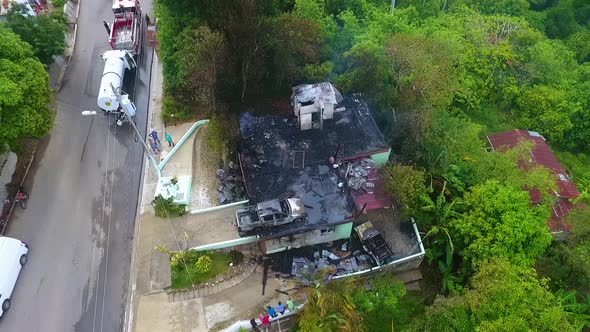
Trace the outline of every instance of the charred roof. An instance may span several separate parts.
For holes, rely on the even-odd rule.
[[[371,156],[389,149],[371,114],[367,105],[357,94],[345,96],[337,106],[332,119],[324,121],[323,129],[300,130],[297,125],[297,119],[292,115],[263,115],[257,116],[251,113],[242,113],[239,120],[241,139],[239,155],[247,192],[252,204],[278,198],[297,197],[302,200],[308,213],[308,221],[302,225],[283,225],[272,231],[276,233],[293,233],[298,229],[308,229],[317,228],[323,225],[333,225],[346,222],[353,217],[354,201],[348,191],[337,186],[340,181],[339,170],[333,168],[329,161],[330,157],[336,156],[335,160],[349,160]]]

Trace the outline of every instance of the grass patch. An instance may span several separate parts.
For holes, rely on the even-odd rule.
[[[209,256],[212,260],[213,264],[208,272],[204,273],[198,273],[198,269],[195,265],[196,262],[187,262],[187,264],[179,264],[171,268],[172,279],[171,281],[173,289],[177,289],[188,288],[194,285],[208,281],[216,276],[226,272],[230,269],[229,263],[233,261],[230,256],[223,253],[214,251],[215,252],[199,252],[199,257],[205,255]]]

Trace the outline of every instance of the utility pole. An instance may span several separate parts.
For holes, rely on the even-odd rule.
[[[392,0],[391,3],[391,7],[390,14],[393,15],[396,3],[396,0]]]
[[[161,177],[161,172],[157,165],[155,159],[150,150],[148,146],[137,127],[131,115],[127,111],[123,104],[120,91],[115,88],[112,83],[110,85],[113,92],[117,97],[120,107],[125,116],[128,120],[142,144],[144,149],[148,153],[148,158],[154,168],[159,180]]]

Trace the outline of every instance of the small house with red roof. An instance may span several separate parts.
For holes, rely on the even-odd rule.
[[[548,168],[556,177],[558,191],[554,193],[557,198],[553,207],[550,218],[547,223],[552,234],[558,234],[572,230],[570,225],[564,222],[564,218],[574,206],[572,200],[580,196],[579,191],[553,153],[542,135],[537,132],[518,129],[508,131],[488,136],[488,140],[492,148],[500,151],[504,148],[513,148],[523,141],[529,141],[533,143],[530,153],[530,161],[538,165]],[[534,189],[529,191],[532,203],[539,203],[541,200],[541,193]]]

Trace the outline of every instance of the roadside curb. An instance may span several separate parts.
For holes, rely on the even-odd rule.
[[[73,40],[72,44],[70,48],[71,50],[71,54],[67,55],[67,59],[65,65],[61,68],[60,73],[58,76],[57,82],[53,88],[55,93],[60,91],[63,81],[64,80],[70,65],[71,58],[72,58],[74,53],[77,36],[78,21],[79,13],[81,5],[81,0],[76,0],[77,6],[75,19],[73,36]]]
[[[2,227],[0,231],[0,235],[3,235],[5,231],[12,214],[15,206],[16,204],[16,195],[12,200],[11,208],[10,209],[7,215],[6,220]],[[26,179],[36,155],[37,149],[38,151],[38,146],[33,150],[31,159],[28,164],[22,179],[19,185],[19,189],[23,184]],[[17,194],[18,196],[18,191]]]
[[[127,300],[129,304],[126,309],[125,316],[125,320],[123,330],[125,332],[129,332],[133,331],[134,315],[134,300],[136,288],[137,287],[136,282],[137,271],[136,267],[139,241],[139,236],[141,229],[140,225],[141,223],[140,213],[142,205],[144,182],[149,171],[149,162],[145,163],[147,151],[143,150],[142,159],[142,177],[141,175],[139,190],[133,237],[133,242],[131,255],[129,284],[128,287],[129,291]],[[151,85],[154,66],[155,49],[152,47],[152,54],[149,75],[150,76],[148,90],[149,92],[146,119],[146,127],[144,140],[147,138],[147,130],[150,126],[152,121],[152,108],[150,108],[151,90]]]

